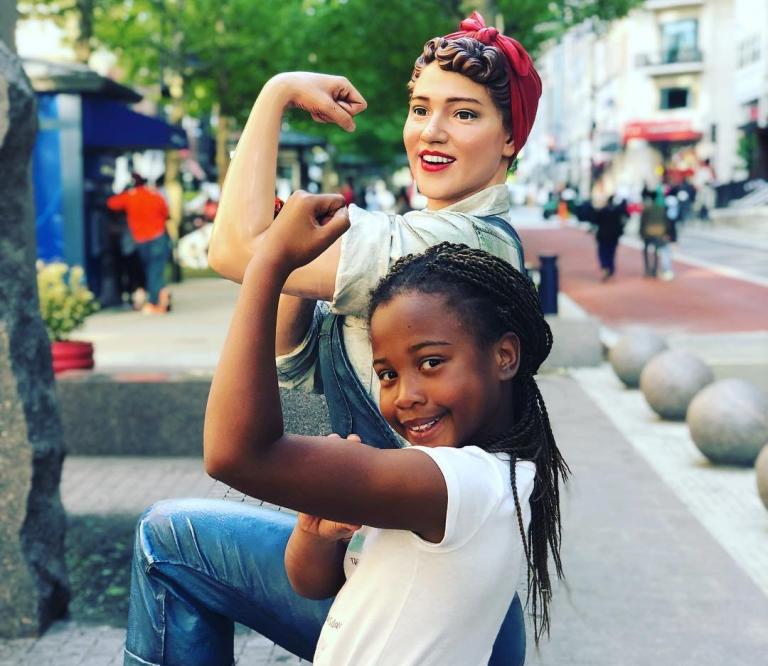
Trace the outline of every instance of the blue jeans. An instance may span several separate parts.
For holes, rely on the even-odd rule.
[[[164,274],[165,266],[168,260],[170,249],[169,238],[164,232],[162,235],[152,240],[141,243],[137,243],[136,248],[144,269],[149,300],[153,304],[158,304],[160,291],[164,286]]]
[[[295,521],[294,515],[250,504],[222,500],[184,499],[159,502],[146,511],[138,523],[134,548],[127,636],[124,657],[125,665],[228,666],[233,663],[234,621],[247,625],[302,658],[311,661],[320,632],[333,599],[314,601],[301,598],[291,588],[283,563],[284,551]]]
[[[291,587],[283,564],[284,551],[295,522],[294,515],[246,503],[206,499],[163,500],[149,508],[139,520],[133,554],[129,612],[124,664],[132,666],[160,665],[175,666],[230,666],[233,662],[234,621],[250,627],[299,657],[311,662],[320,632],[333,600],[314,601],[298,596]],[[524,664],[525,633],[520,602],[516,596],[499,633],[489,664],[493,666],[516,666]]]
[[[611,239],[609,240],[598,240],[598,257],[601,268],[607,271],[609,275],[613,275],[615,272],[615,259],[618,243],[618,239]]]
[[[644,241],[643,258],[645,275],[651,277],[656,277],[658,270],[659,249],[663,245],[663,241],[655,239],[646,238]]]

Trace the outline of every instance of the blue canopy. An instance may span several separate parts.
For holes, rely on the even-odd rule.
[[[141,150],[153,149],[162,150],[187,148],[187,135],[181,127],[172,125],[160,119],[144,115],[133,111],[123,104],[107,99],[83,96],[82,101],[82,136],[84,149]]]

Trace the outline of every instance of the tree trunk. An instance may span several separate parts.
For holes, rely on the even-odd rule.
[[[92,46],[94,14],[94,0],[77,0],[78,32],[74,45],[75,58],[77,62],[87,65],[93,50]]]
[[[15,0],[0,0],[0,41],[4,42],[10,51],[16,53],[15,38],[15,27],[17,15],[16,4]]]
[[[215,137],[216,145],[216,164],[217,168],[219,185],[223,186],[224,181],[230,163],[229,142],[231,127],[231,122],[230,118],[219,113],[218,118]]]
[[[179,232],[183,214],[183,188],[181,182],[181,158],[178,150],[171,150],[166,152],[166,168],[164,184],[168,200],[169,214],[168,231],[174,246],[171,261],[172,261],[173,281],[177,282],[181,280],[181,271],[177,260],[175,247],[179,237]],[[182,103],[183,87],[183,78],[176,73],[170,87],[172,98],[171,110],[169,119],[172,124],[179,124],[183,118],[184,112]]]

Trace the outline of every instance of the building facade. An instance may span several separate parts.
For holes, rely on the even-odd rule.
[[[764,0],[649,0],[623,19],[610,24],[586,23],[571,30],[545,52],[539,62],[544,83],[543,110],[525,171],[560,186],[570,183],[585,197],[593,193],[635,193],[661,182],[728,182],[768,176],[768,133],[768,3]]]

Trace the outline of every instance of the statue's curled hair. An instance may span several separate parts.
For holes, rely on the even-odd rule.
[[[415,84],[424,67],[435,61],[442,70],[461,74],[486,87],[495,105],[500,111],[504,128],[508,131],[512,130],[509,75],[504,54],[495,47],[486,45],[475,39],[467,37],[450,40],[442,37],[437,37],[426,42],[422,53],[415,62],[411,78],[408,84],[408,92],[412,95]]]

